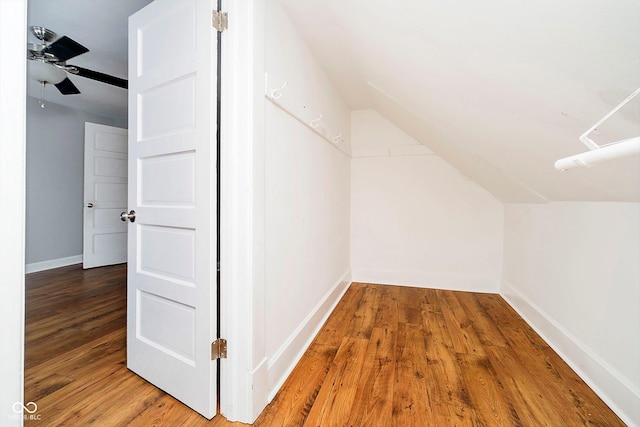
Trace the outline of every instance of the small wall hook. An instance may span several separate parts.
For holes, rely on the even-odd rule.
[[[273,99],[277,99],[281,98],[283,94],[280,92],[287,87],[288,83],[288,81],[285,81],[283,85],[280,88],[274,89],[271,91],[271,96]]]
[[[317,119],[311,121],[310,124],[311,127],[314,128],[318,127],[320,121],[323,117],[322,113]]]
[[[335,144],[342,142],[342,133],[339,133],[339,134],[335,136],[332,138],[332,142]]]

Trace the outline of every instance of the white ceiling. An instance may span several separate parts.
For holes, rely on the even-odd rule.
[[[60,36],[65,35],[88,48],[89,52],[69,60],[68,63],[122,78],[127,79],[127,35],[128,17],[136,11],[148,4],[152,0],[54,0],[28,0],[28,26],[37,25],[43,26],[55,32]],[[45,103],[50,102],[99,115],[124,120],[127,116],[127,90],[78,76],[68,75],[82,93],[78,95],[61,95],[54,86],[46,86],[44,96]],[[41,93],[40,83],[29,79],[27,92],[29,96],[40,98]],[[28,42],[38,41],[28,29]]]
[[[640,3],[636,0],[575,0],[555,1],[495,0],[491,2],[403,0],[280,0],[328,75],[353,110],[373,109],[439,155],[501,200],[521,202],[552,200],[591,200],[640,201],[640,157],[619,160],[585,169],[559,172],[553,168],[554,160],[588,150],[577,138],[640,85]],[[127,75],[127,17],[151,0],[29,0],[28,25],[41,25],[84,44],[90,51],[67,62],[126,79]],[[83,94],[62,96],[54,87],[46,87],[45,100],[104,116],[126,120],[127,100],[126,90],[76,76],[69,76]],[[640,97],[601,129],[600,143],[640,134]],[[39,84],[31,81],[28,88],[29,96],[40,97]]]
[[[583,200],[640,201],[640,161],[638,157],[614,161],[591,168],[560,172],[554,169],[554,160],[588,150],[577,138],[640,85],[640,2],[633,0],[606,2],[600,0],[532,1],[497,0],[492,2],[399,0],[280,0],[283,6],[335,85],[353,109],[374,109],[504,201]],[[634,103],[601,128],[600,143],[640,134],[640,96]]]

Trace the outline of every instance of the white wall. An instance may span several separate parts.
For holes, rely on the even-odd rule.
[[[504,265],[502,292],[510,302],[543,337],[629,424],[640,425],[640,203],[576,202],[556,202],[543,205],[505,204]]]
[[[65,259],[81,261],[82,252],[83,206],[84,125],[86,121],[113,126],[114,120],[75,110],[45,101],[45,108],[41,108],[36,98],[27,97],[27,187],[26,222],[26,260],[28,271],[31,267],[50,263],[54,266],[59,259],[63,264]]]
[[[25,186],[24,178],[25,162],[25,87],[26,66],[24,58],[24,48],[26,41],[26,0],[1,0],[0,5],[0,56],[3,62],[0,71],[0,296],[0,425],[9,427],[22,425],[22,417],[13,412],[13,403],[23,401],[24,289],[24,208]]]
[[[503,208],[501,203],[481,187],[466,178],[438,156],[434,155],[376,113],[368,110],[352,114],[352,147],[354,155],[361,153],[364,157],[354,157],[351,162],[351,190],[352,194],[351,245],[352,277],[354,281],[486,292],[498,292],[502,265]]]
[[[340,149],[310,129],[305,117],[295,117],[285,112],[270,100],[265,99],[265,154],[264,173],[265,215],[265,335],[269,390],[269,399],[273,397],[349,284],[350,167],[349,157]],[[338,96],[327,97],[326,94],[334,92],[317,64],[289,21],[276,2],[268,2],[267,10],[266,67],[269,75],[274,68],[282,79],[299,82],[297,86],[292,84],[286,96],[296,102],[326,110],[332,127],[349,126],[350,117],[342,100]],[[310,87],[323,93],[322,97],[295,88]],[[298,52],[289,57],[286,52]]]

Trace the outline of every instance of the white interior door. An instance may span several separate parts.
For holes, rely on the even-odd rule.
[[[83,269],[127,262],[127,226],[119,219],[119,215],[127,206],[127,130],[120,128],[86,122],[85,124],[84,177],[83,257]]]
[[[156,0],[129,18],[129,210],[135,210],[135,222],[129,222],[127,362],[131,370],[208,418],[216,414],[216,362],[211,360],[211,343],[216,337],[216,232],[216,97],[217,33],[211,25],[213,2],[206,0]]]

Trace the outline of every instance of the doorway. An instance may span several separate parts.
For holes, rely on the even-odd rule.
[[[260,21],[265,13],[259,5],[229,3],[225,5],[237,25],[226,37],[229,48],[226,76],[234,76],[224,90],[228,95],[228,113],[223,120],[229,124],[226,139],[234,141],[222,156],[235,166],[229,170],[222,190],[228,201],[220,217],[232,219],[225,230],[221,251],[228,254],[224,259],[223,266],[226,293],[222,297],[228,314],[221,330],[233,344],[233,351],[237,359],[224,361],[228,374],[222,385],[226,398],[220,405],[230,419],[251,421],[266,404],[266,379],[254,373],[262,365],[264,349],[255,338],[260,329],[263,301],[254,293],[253,286],[260,286],[263,254],[253,248],[251,233],[260,234],[259,222],[254,224],[253,215],[260,214],[259,205],[254,206],[253,184],[246,179],[253,174],[252,152],[250,148],[254,143],[251,130],[254,125],[252,119],[244,114],[253,107],[250,82],[258,78],[257,71],[244,67],[255,53],[244,48],[251,45],[251,38],[244,37],[244,31]],[[2,285],[7,287],[3,301],[3,337],[7,331],[5,343],[13,356],[9,359],[2,353],[2,401],[19,401],[22,394],[22,375],[12,375],[21,371],[23,333],[24,253],[24,211],[21,207],[25,194],[24,177],[25,117],[24,111],[25,99],[23,89],[25,80],[24,53],[27,0],[0,3],[3,56],[23,65],[0,70],[0,81],[5,91],[1,104],[3,125],[0,129],[3,139],[16,141],[15,145],[2,144],[0,192],[0,202],[6,215],[1,222],[3,231],[1,269],[4,280]],[[254,324],[245,322],[247,309],[255,313]],[[242,197],[228,197],[234,194]],[[252,374],[247,376],[247,368]]]

